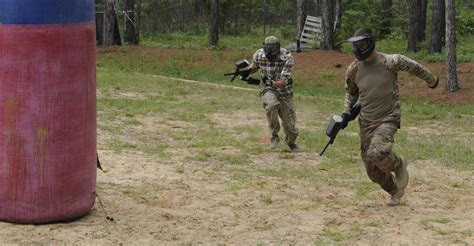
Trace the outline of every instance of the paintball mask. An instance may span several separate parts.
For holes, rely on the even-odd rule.
[[[265,55],[266,56],[268,60],[273,61],[277,59],[280,52],[280,43],[277,37],[273,36],[270,36],[266,38],[263,44],[263,48]]]
[[[375,48],[375,38],[371,35],[356,35],[347,40],[352,43],[352,51],[358,60],[362,61],[368,58]]]

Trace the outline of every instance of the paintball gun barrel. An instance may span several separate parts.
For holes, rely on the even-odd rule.
[[[357,117],[360,112],[361,108],[361,106],[359,102],[358,102],[353,105],[347,118],[342,116],[336,115],[334,115],[331,119],[326,131],[326,135],[330,138],[328,142],[323,149],[320,154],[320,156],[322,156],[330,144],[333,144],[335,139],[337,135],[341,129],[344,129],[348,122],[353,120]]]
[[[246,58],[235,63],[236,68],[235,72],[231,73],[227,73],[223,75],[226,76],[230,76],[232,75],[231,81],[233,81],[237,76],[248,77],[250,73],[249,65],[250,65]],[[243,70],[244,69],[246,70]]]
[[[231,82],[238,76],[240,75],[240,79],[247,82],[247,83],[252,85],[256,85],[260,84],[260,80],[259,79],[255,79],[249,76],[251,71],[249,62],[245,59],[244,59],[235,63],[236,70],[232,73],[227,73],[223,75],[226,76],[234,76],[231,78]]]

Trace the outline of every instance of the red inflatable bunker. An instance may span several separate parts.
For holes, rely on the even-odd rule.
[[[96,105],[94,0],[0,0],[0,220],[18,223],[45,223],[68,220],[87,214],[91,209],[95,200],[96,172]]]

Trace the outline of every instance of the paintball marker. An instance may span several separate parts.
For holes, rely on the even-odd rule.
[[[361,108],[360,102],[356,102],[352,107],[350,111],[350,114],[346,114],[346,113],[340,116],[338,115],[334,115],[331,120],[327,128],[326,133],[326,134],[329,138],[329,140],[322,151],[321,150],[320,156],[322,156],[330,144],[334,144],[333,143],[337,135],[340,130],[345,128],[346,127],[348,122],[353,120],[357,117],[360,112]]]
[[[231,73],[227,73],[223,75],[226,76],[230,76],[232,75],[231,81],[232,81],[239,75],[246,78],[247,77],[249,76],[250,72],[250,66],[249,62],[245,59],[243,60],[241,60],[235,63],[236,68],[235,72]],[[244,69],[246,70],[241,70]]]
[[[247,82],[249,84],[257,85],[260,84],[260,80],[256,79],[253,78],[249,76],[251,71],[249,62],[245,59],[239,61],[235,63],[236,68],[235,72],[231,73],[227,73],[223,75],[226,76],[231,76],[232,74],[231,82],[238,76],[240,75],[240,79]]]

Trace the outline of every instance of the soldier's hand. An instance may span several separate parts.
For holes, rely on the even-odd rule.
[[[347,127],[348,123],[350,120],[351,116],[349,114],[345,113],[344,112],[341,116],[341,117],[343,120],[341,123],[341,129],[345,129]]]
[[[276,81],[273,83],[273,87],[281,89],[285,88],[286,85],[283,80],[279,80],[277,81]]]
[[[241,78],[245,78],[244,79],[249,77],[251,70],[249,69],[241,71],[240,70],[240,74]]]
[[[436,78],[435,84],[431,86],[429,86],[429,88],[434,89],[438,86],[439,80],[439,78],[438,77],[434,77]]]

